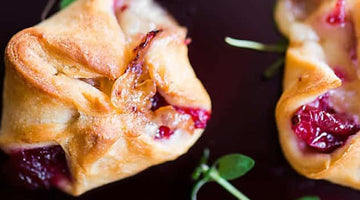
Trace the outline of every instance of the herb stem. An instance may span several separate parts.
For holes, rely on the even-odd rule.
[[[46,19],[49,14],[51,10],[54,6],[56,2],[56,0],[49,0],[46,5],[41,15],[41,19],[42,21]]]
[[[240,200],[250,200],[250,199],[238,190],[231,184],[226,180],[220,176],[218,172],[215,170],[211,170],[210,174],[209,174],[211,178],[219,184],[225,189]]]
[[[206,178],[204,178],[202,179],[196,183],[196,184],[193,188],[192,192],[191,193],[191,199],[193,200],[197,200],[197,194],[199,190],[202,186],[208,182],[208,179]]]
[[[228,44],[236,47],[245,48],[254,50],[272,52],[279,53],[283,53],[285,52],[287,47],[284,45],[279,44],[277,45],[268,45],[261,43],[253,41],[246,40],[242,40],[236,39],[230,37],[226,37],[225,40]]]
[[[285,61],[283,57],[282,57],[277,60],[264,71],[264,74],[265,78],[270,78],[274,76],[280,69],[282,65],[283,65]]]

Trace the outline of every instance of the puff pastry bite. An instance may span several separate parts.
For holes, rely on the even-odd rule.
[[[186,29],[180,26],[161,8],[151,0],[77,0],[67,8],[45,21],[31,28],[25,29],[14,36],[7,46],[5,58],[6,68],[2,124],[0,138],[0,146],[10,157],[8,175],[29,188],[46,188],[55,187],[73,195],[79,195],[91,189],[135,174],[153,165],[174,159],[186,152],[201,135],[210,117],[211,109],[210,99],[205,89],[194,73],[187,56]]]
[[[360,35],[360,0],[279,0],[276,9],[276,17],[277,23],[282,33],[289,38],[290,44],[286,54],[286,62],[285,75],[283,84],[284,92],[276,107],[276,119],[279,132],[280,141],[284,154],[292,166],[300,173],[310,178],[317,179],[325,179],[335,183],[354,188],[360,190],[360,118],[360,73],[358,57],[359,47],[358,39]]]

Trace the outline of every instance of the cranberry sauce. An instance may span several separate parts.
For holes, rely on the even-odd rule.
[[[343,70],[342,69],[342,68],[338,66],[334,66],[336,67],[333,67],[333,70],[336,76],[344,82],[346,82],[350,81],[350,78],[347,73]]]
[[[169,105],[169,104],[161,94],[157,92],[150,100],[152,104],[151,110],[154,111],[155,111],[161,107],[163,107]]]
[[[332,25],[343,25],[346,21],[346,13],[345,6],[346,0],[337,0],[336,6],[335,7],[332,12],[328,15],[326,19],[327,23],[331,24]]]
[[[329,104],[329,96],[330,95],[326,94],[321,96],[313,102],[307,105],[302,106],[295,114],[292,119],[292,128],[299,138],[306,142],[308,146],[320,152],[326,153],[330,153],[345,143],[348,137],[354,134],[360,130],[360,126],[355,122],[354,118],[348,115],[341,113],[337,113]]]
[[[191,116],[195,124],[195,128],[205,128],[209,119],[210,119],[211,113],[208,111],[202,109],[190,108],[185,107],[173,106],[179,113],[183,114],[187,114]],[[154,97],[151,98],[152,106],[151,110],[154,111],[161,107],[165,106],[170,105],[161,95],[160,93],[156,93]]]
[[[187,38],[184,40],[184,44],[188,46],[192,43],[192,39],[191,38]]]
[[[195,128],[205,128],[209,119],[210,119],[211,113],[208,111],[202,109],[198,109],[182,107],[175,107],[175,108],[178,112],[183,114],[187,114],[191,116],[195,124]]]
[[[173,132],[169,127],[165,126],[160,126],[156,135],[155,134],[155,139],[168,139],[174,134],[174,130]]]
[[[5,166],[5,171],[8,177],[12,183],[16,185],[23,186],[28,189],[50,189],[54,187],[57,187],[62,180],[66,180],[70,181],[71,177],[69,169],[67,165],[65,154],[61,146],[50,146],[41,148],[33,149],[22,150],[11,153],[9,160]]]
[[[190,108],[175,106],[172,105],[176,110],[178,112],[181,114],[185,114],[190,115],[195,124],[195,128],[200,129],[204,129],[206,126],[211,114],[210,112],[202,109]],[[167,106],[170,105],[166,100],[161,94],[157,92],[151,99],[152,106],[150,110],[155,111],[161,107]],[[158,131],[157,136],[156,134],[155,139],[168,139],[174,132],[169,128],[165,126],[161,126]]]

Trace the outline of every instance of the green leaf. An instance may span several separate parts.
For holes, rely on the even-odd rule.
[[[306,197],[302,197],[295,200],[320,200],[320,198],[316,196],[304,196]]]
[[[255,163],[255,161],[249,157],[241,154],[231,154],[222,157],[215,162],[215,164],[217,167],[220,176],[225,179],[228,180],[233,180],[238,178],[242,176],[252,169]]]
[[[60,4],[60,8],[63,9],[69,5],[76,0],[61,0]]]
[[[203,166],[204,165],[206,165],[210,155],[210,152],[208,148],[207,148],[203,150],[205,151],[204,152],[202,158],[200,160],[199,165],[194,171],[192,175],[192,179],[194,180],[198,180],[203,173],[204,173]]]
[[[202,174],[202,169],[200,166],[196,168],[192,174],[192,176],[191,176],[194,181],[198,180]]]

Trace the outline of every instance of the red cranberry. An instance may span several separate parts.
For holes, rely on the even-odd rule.
[[[185,107],[173,106],[176,110],[178,112],[182,114],[187,114],[191,116],[195,124],[195,128],[205,128],[210,117],[211,113],[208,111],[202,109],[190,108]],[[161,95],[160,93],[156,93],[151,99],[152,105],[151,110],[154,111],[164,106],[170,105]]]
[[[47,147],[34,149],[20,150],[10,154],[10,158],[5,166],[5,171],[8,177],[12,183],[16,185],[23,186],[28,189],[50,189],[53,187],[57,187],[60,181],[65,180],[63,179],[71,181],[71,177],[69,169],[67,165],[65,154],[61,146],[51,146]]]
[[[333,11],[328,15],[326,20],[327,22],[328,23],[332,25],[342,25],[346,22],[346,18],[345,1],[347,0],[337,0],[336,6],[335,7]]]
[[[174,134],[174,130],[173,132],[169,127],[165,126],[160,126],[156,135],[155,134],[155,139],[168,139]]]
[[[175,106],[174,108],[180,113],[183,114],[187,114],[191,116],[195,124],[195,128],[205,128],[207,125],[208,120],[210,119],[211,113],[208,111],[201,109],[187,108],[183,107],[179,107]]]
[[[320,152],[326,153],[330,153],[345,143],[348,137],[354,134],[360,130],[360,127],[351,116],[345,114],[337,113],[329,104],[329,94],[324,94],[326,95],[321,96],[313,102],[307,105],[302,106],[295,114],[292,119],[292,128],[297,135],[303,140],[305,141],[308,146]]]
[[[184,44],[188,46],[189,45],[191,44],[192,40],[191,38],[187,38],[184,40]]]
[[[341,67],[334,67],[333,69],[336,76],[344,82],[347,81],[349,81],[349,78],[347,74],[344,70],[341,69]]]
[[[121,5],[120,11],[123,12],[128,9],[128,5],[123,5],[122,7]]]

